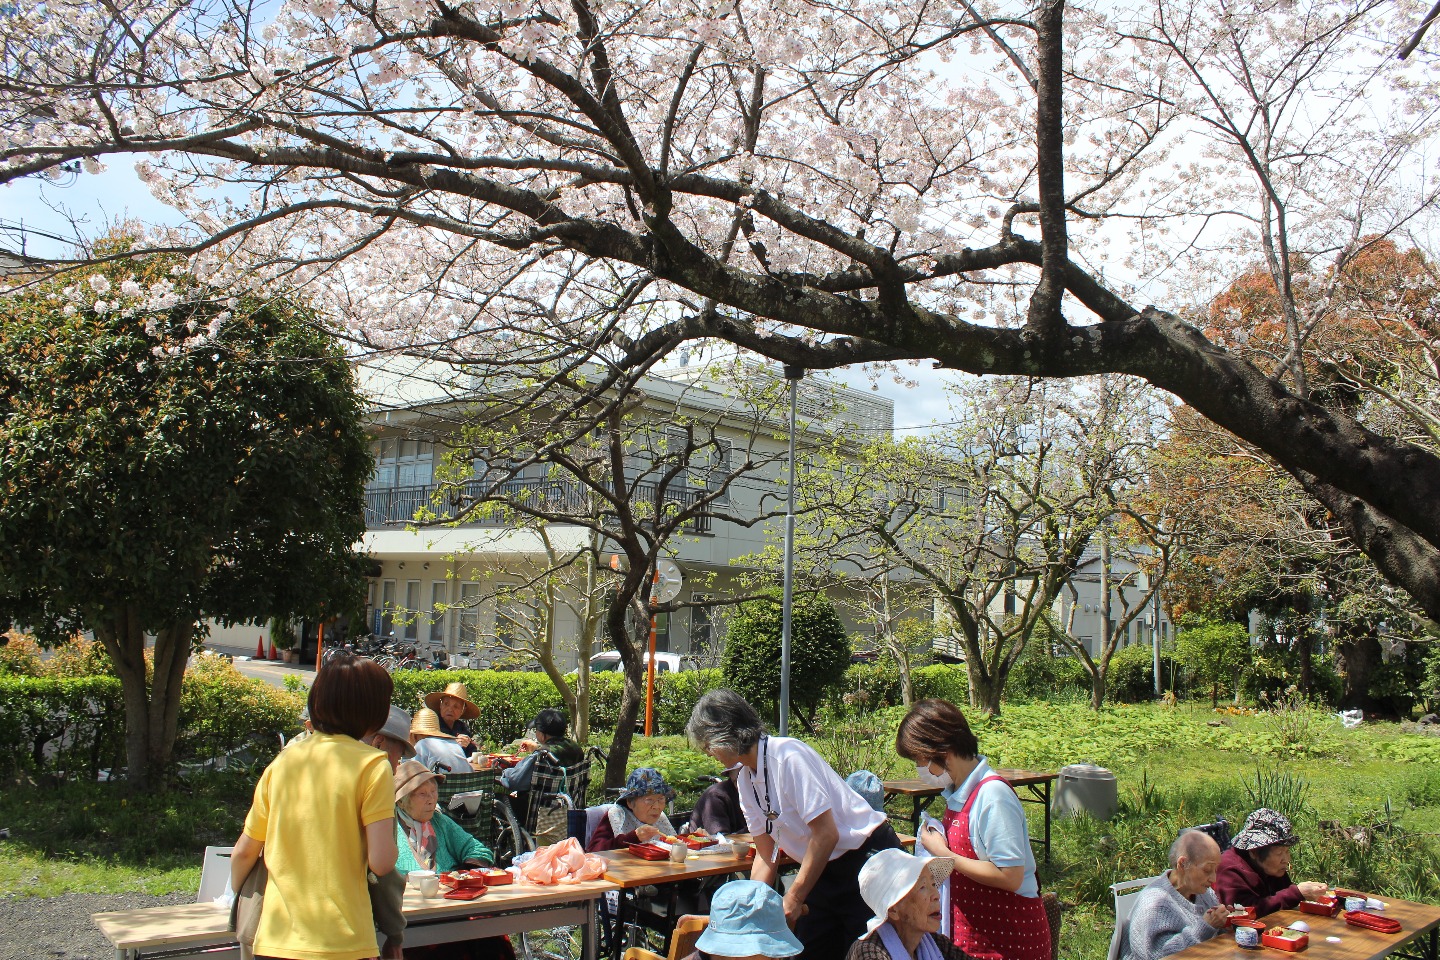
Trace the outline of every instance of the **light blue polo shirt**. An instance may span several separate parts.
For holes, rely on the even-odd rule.
[[[1028,835],[1028,826],[1023,806],[1013,790],[1005,783],[990,783],[977,796],[970,812],[970,838],[979,859],[987,860],[998,867],[1024,866],[1024,878],[1017,892],[1021,896],[1035,898],[1039,896],[1035,862]],[[982,755],[976,767],[962,784],[943,794],[949,809],[959,813],[979,781],[995,773]]]

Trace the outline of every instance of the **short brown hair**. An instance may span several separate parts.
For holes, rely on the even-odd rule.
[[[310,688],[307,703],[311,725],[318,733],[341,734],[360,739],[382,727],[388,717],[394,682],[384,668],[372,660],[341,653],[323,665]]]
[[[927,699],[915,703],[900,723],[896,736],[896,750],[900,755],[918,763],[941,762],[951,753],[967,760],[978,756],[978,742],[960,709],[950,702],[942,699]]]

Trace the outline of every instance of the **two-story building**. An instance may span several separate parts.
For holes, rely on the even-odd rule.
[[[367,409],[376,467],[366,495],[366,531],[361,548],[372,560],[363,630],[414,644],[424,653],[435,648],[470,656],[477,665],[502,661],[532,620],[516,590],[553,562],[589,548],[608,560],[612,550],[590,530],[578,524],[548,523],[543,533],[505,509],[477,510],[458,524],[449,522],[480,487],[487,465],[477,460],[472,482],[453,480],[459,432],[484,409],[493,384],[467,386],[468,374],[444,364],[401,357],[366,362],[356,368]],[[707,436],[683,475],[659,494],[646,470],[644,443],[634,443],[632,497],[686,505],[724,486],[723,492],[668,542],[664,551],[684,575],[681,601],[734,595],[753,558],[775,542],[782,525],[787,437],[783,378],[778,370],[760,365],[711,367],[686,363],[646,376],[638,386],[644,408],[627,420],[653,441],[682,421]],[[840,434],[858,443],[893,430],[893,402],[810,375],[800,382],[798,456],[815,438]],[[656,618],[657,650],[711,659],[719,655],[715,608],[694,607]],[[584,489],[564,473],[540,462],[507,474],[501,489],[506,498],[540,497],[553,506],[585,497]],[[553,610],[557,657],[567,670],[575,665],[574,644],[584,600],[573,578]],[[255,627],[235,631],[211,630],[220,643],[229,632],[253,647]]]

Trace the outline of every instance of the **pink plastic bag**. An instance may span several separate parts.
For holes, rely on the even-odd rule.
[[[559,883],[576,883],[600,878],[604,874],[607,863],[604,858],[586,855],[575,838],[568,838],[562,842],[538,849],[532,859],[521,868],[521,874],[524,879],[540,885],[553,885]]]

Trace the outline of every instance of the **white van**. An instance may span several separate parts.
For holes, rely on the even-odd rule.
[[[657,652],[655,656],[655,667],[657,675],[668,672],[672,673],[695,668],[690,659],[675,653]],[[591,673],[612,672],[620,672],[623,668],[619,653],[615,651],[607,651],[593,655],[590,661]],[[642,662],[648,664],[650,655],[647,651],[643,656]]]

